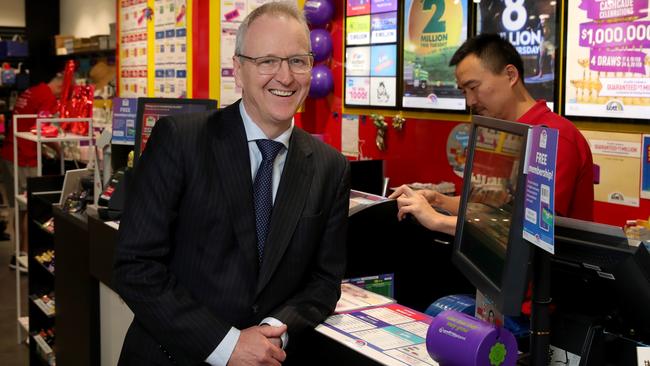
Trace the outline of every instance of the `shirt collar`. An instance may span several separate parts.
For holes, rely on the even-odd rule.
[[[239,105],[240,113],[243,121],[247,139],[248,142],[261,139],[269,139],[265,134],[246,112],[243,101]],[[291,125],[283,133],[273,140],[274,141],[282,143],[287,150],[289,147],[289,142],[294,126],[294,121],[292,118]]]

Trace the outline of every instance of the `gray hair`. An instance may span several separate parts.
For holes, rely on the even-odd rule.
[[[310,32],[303,12],[299,10],[295,3],[295,0],[291,1],[280,1],[267,3],[257,8],[253,11],[244,19],[239,28],[236,36],[235,55],[240,55],[243,51],[243,45],[245,37],[249,27],[255,20],[264,15],[283,15],[296,20],[303,26],[308,41],[310,44]],[[311,51],[311,43],[309,47]]]

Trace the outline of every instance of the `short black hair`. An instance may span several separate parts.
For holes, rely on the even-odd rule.
[[[524,68],[522,58],[512,44],[498,35],[493,33],[484,33],[468,39],[467,39],[454,54],[449,62],[449,66],[455,66],[468,56],[473,54],[478,58],[484,66],[495,74],[501,73],[508,64],[512,64],[518,71],[520,80],[524,83]]]

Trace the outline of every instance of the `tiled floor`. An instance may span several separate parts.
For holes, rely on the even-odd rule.
[[[0,241],[0,365],[7,366],[24,366],[29,364],[29,353],[28,346],[24,343],[17,344],[16,294],[16,284],[15,271],[8,268],[9,261],[14,251],[13,243],[10,239],[6,241]],[[21,275],[21,293],[23,314],[27,314],[27,275]],[[14,212],[3,206],[0,210],[0,217],[6,217]],[[8,233],[14,232],[11,228],[7,228]]]

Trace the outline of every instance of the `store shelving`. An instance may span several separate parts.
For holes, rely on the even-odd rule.
[[[15,208],[27,206],[28,216],[28,252],[27,265],[29,269],[29,295],[48,293],[54,290],[54,266],[47,267],[35,259],[46,250],[54,250],[54,234],[41,225],[52,218],[52,204],[59,202],[62,188],[65,163],[62,156],[60,163],[61,176],[41,177],[43,169],[41,157],[42,143],[70,141],[88,141],[90,146],[93,146],[93,135],[92,118],[43,118],[33,115],[13,115],[14,175]],[[18,178],[17,149],[19,139],[35,142],[37,151],[37,173],[38,177],[28,178],[27,189],[26,193],[19,190]],[[45,137],[42,133],[44,125],[49,124],[57,125],[66,122],[84,122],[88,124],[88,135],[78,135],[62,132],[55,137]],[[53,327],[54,323],[54,316],[45,316],[34,302],[29,301],[29,334]],[[20,210],[15,210],[14,231],[15,255],[19,259],[20,245]],[[18,132],[17,128],[21,119],[35,119],[35,133],[29,132]],[[20,305],[21,298],[20,279],[20,273],[16,270],[16,287],[17,319],[24,319]],[[38,360],[36,342],[30,342],[30,359]],[[23,340],[24,328],[19,320],[17,327],[17,343]]]

